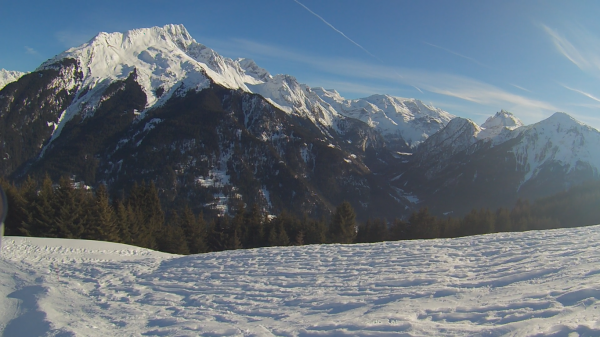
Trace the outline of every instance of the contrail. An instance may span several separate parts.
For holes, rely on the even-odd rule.
[[[559,84],[562,86],[567,89],[581,94],[587,97],[596,101],[600,102],[600,98],[598,98],[594,96],[593,95],[583,91],[569,87],[563,84]]]
[[[481,66],[483,66],[489,68],[491,68],[490,67],[484,64],[473,58],[463,55],[459,53],[443,47],[436,45],[423,41],[423,43],[432,47],[440,49],[445,51],[451,54],[455,55],[473,62]]]
[[[295,2],[304,8],[323,22],[335,31],[341,35],[349,41],[361,49],[365,52],[379,61],[382,62],[379,58],[370,52],[362,46],[347,36],[341,31],[336,28],[320,16],[314,12],[306,6],[297,0],[293,0]]]

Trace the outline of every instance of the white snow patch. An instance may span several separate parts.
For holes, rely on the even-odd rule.
[[[16,71],[11,71],[3,69],[0,69],[0,90],[2,89],[8,84],[18,80],[21,77],[27,73]]]

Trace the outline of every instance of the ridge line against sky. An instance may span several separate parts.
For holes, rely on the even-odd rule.
[[[547,0],[484,2],[467,0],[457,3],[441,1],[425,2],[320,0],[255,1],[251,3],[239,0],[203,1],[192,2],[175,0],[167,5],[158,0],[121,2],[109,0],[99,3],[76,3],[64,0],[64,6],[32,0],[4,3],[0,29],[8,33],[0,35],[0,67],[8,70],[31,71],[51,57],[87,41],[99,32],[122,32],[133,29],[182,23],[193,38],[229,58],[251,58],[271,73],[289,74],[310,86],[336,89],[342,96],[352,99],[377,93],[419,99],[458,116],[470,118],[479,123],[502,109],[513,112],[527,124],[535,123],[557,111],[563,111],[598,129],[600,125],[600,88],[600,22],[594,14],[600,12],[600,3]]]

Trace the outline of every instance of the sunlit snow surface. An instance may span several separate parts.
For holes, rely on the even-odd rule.
[[[6,238],[0,256],[0,327],[6,336],[274,336],[492,336],[579,335],[600,336],[600,302],[600,225],[586,228],[491,235],[445,240],[409,241],[354,245],[324,245],[232,251],[191,256],[170,255],[124,245],[86,241],[30,238]]]

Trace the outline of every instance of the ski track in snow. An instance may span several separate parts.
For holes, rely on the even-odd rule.
[[[171,255],[125,245],[90,241],[9,237],[5,238],[0,256],[0,329],[5,336],[342,336],[531,336],[600,335],[600,302],[600,226],[582,228],[498,234],[452,239],[405,241],[354,245],[318,245],[233,251],[186,256]]]

